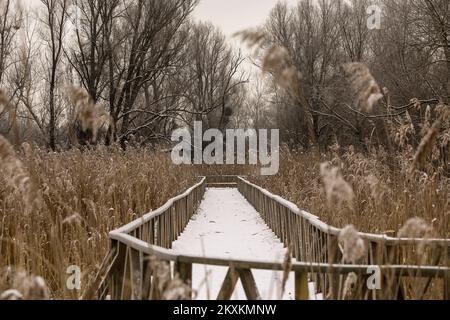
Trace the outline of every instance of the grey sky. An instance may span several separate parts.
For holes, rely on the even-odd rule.
[[[231,36],[235,32],[262,24],[266,19],[271,10],[279,0],[201,0],[194,12],[194,16],[199,20],[204,21],[208,21],[220,27],[227,36]],[[29,6],[34,7],[40,4],[40,0],[20,0],[25,7]],[[282,0],[290,4],[296,4],[299,0]]]
[[[265,22],[271,10],[280,0],[201,0],[194,12],[194,16],[198,21],[210,22],[221,29],[231,42],[234,47],[238,48],[240,47],[244,55],[247,56],[251,53],[246,49],[246,46],[242,46],[238,39],[232,39],[232,35],[237,32],[246,29],[258,26]],[[251,74],[254,77],[259,75],[260,71],[251,64],[250,60],[247,59],[242,66],[241,70]],[[283,0],[288,4],[293,5],[298,3],[298,0]]]
[[[194,16],[199,20],[204,21],[209,21],[221,28],[227,36],[231,36],[235,32],[262,24],[265,21],[271,10],[279,0],[202,0],[194,12]],[[285,2],[292,4],[296,4],[299,0],[286,0]]]
[[[210,22],[221,29],[235,47],[240,47],[239,41],[231,38],[234,33],[245,29],[255,27],[265,22],[272,8],[276,5],[279,0],[200,0],[199,4],[194,11],[194,18],[200,21]],[[40,0],[20,0],[25,7],[29,6],[34,7],[40,4]],[[280,0],[292,5],[298,3],[298,0]],[[247,70],[252,69],[247,60],[244,67]],[[245,47],[242,47],[243,51],[246,52]]]

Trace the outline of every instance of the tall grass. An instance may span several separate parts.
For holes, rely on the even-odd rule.
[[[411,140],[414,129],[414,124],[407,110],[399,115],[381,117],[381,130],[385,135],[385,144],[390,154],[381,147],[368,146],[371,150],[360,154],[352,147],[342,150],[338,144],[332,146],[327,154],[321,154],[317,151],[306,153],[283,150],[280,173],[274,177],[266,178],[254,176],[255,180],[272,191],[298,204],[299,207],[320,216],[325,222],[343,228],[352,224],[362,231],[387,234],[394,237],[412,221],[419,221],[427,226],[427,236],[446,237],[450,236],[450,181],[448,173],[448,151],[450,131],[450,106],[442,102],[433,110],[428,106],[425,113],[425,119],[419,124],[422,128],[420,145],[416,149]],[[296,69],[286,48],[269,45],[264,34],[258,31],[247,30],[236,34],[251,47],[257,47],[262,57],[262,71],[271,74],[274,83],[299,99],[303,108],[308,105],[303,93],[300,71]],[[367,66],[362,63],[356,62],[342,65],[342,71],[348,81],[350,91],[355,95],[355,103],[358,109],[369,116],[384,96],[389,102],[389,92],[386,88],[383,93]],[[413,99],[414,106],[420,111],[424,107],[417,99]],[[314,137],[315,133],[309,120],[309,136]],[[387,112],[392,107],[388,101],[386,106]],[[434,119],[434,125],[429,124]]]
[[[450,202],[447,197],[450,192],[450,179],[437,171],[433,174],[411,173],[414,156],[413,150],[395,156],[397,170],[392,170],[383,151],[373,151],[370,155],[357,153],[353,149],[343,150],[336,146],[327,154],[305,153],[284,150],[281,154],[281,169],[278,175],[271,177],[258,177],[255,168],[243,166],[202,167],[174,166],[166,153],[131,147],[124,151],[118,147],[66,151],[62,153],[51,153],[25,144],[17,153],[10,154],[22,178],[29,182],[27,190],[35,190],[31,209],[21,184],[5,181],[10,175],[2,175],[0,195],[0,292],[14,288],[22,295],[26,292],[40,292],[40,297],[63,298],[78,298],[88,286],[109,248],[108,232],[160,206],[168,199],[191,185],[198,174],[249,174],[254,181],[294,202],[300,207],[317,215],[330,224],[343,228],[351,224],[361,231],[406,236],[430,236],[449,237]],[[83,273],[81,291],[68,291],[66,286],[68,266],[78,265]],[[40,287],[43,278],[47,288]],[[14,297],[15,292],[8,292],[8,297]]]
[[[415,156],[412,150],[397,153],[394,158],[396,164],[394,170],[385,151],[373,151],[369,154],[358,153],[352,148],[343,150],[336,146],[327,154],[297,152],[286,150],[282,153],[280,173],[273,177],[254,177],[254,181],[275,193],[279,194],[295,203],[301,208],[316,215],[329,224],[342,228],[350,224],[355,226],[360,231],[386,234],[395,237],[409,220],[419,217],[433,229],[433,236],[450,237],[450,179],[439,169],[428,172],[411,171]],[[321,166],[325,163],[339,171],[338,179],[334,179],[335,185],[330,186],[329,177],[321,175]],[[332,191],[338,194],[335,200],[329,198]],[[353,193],[349,195],[348,187],[342,183],[348,184]],[[344,192],[344,197],[338,196]]]
[[[436,112],[434,125],[424,126],[422,143],[415,150],[409,142],[404,128],[390,128],[398,146],[398,154],[389,154],[379,147],[363,154],[351,148],[343,149],[336,144],[325,155],[318,152],[303,153],[286,149],[281,153],[280,173],[271,177],[261,177],[256,174],[258,168],[249,166],[174,166],[168,153],[154,151],[129,144],[126,152],[118,146],[78,149],[57,153],[53,153],[25,144],[17,151],[4,138],[0,137],[0,271],[0,293],[4,292],[6,298],[79,298],[84,291],[69,291],[66,286],[68,266],[79,266],[83,272],[82,288],[87,289],[109,248],[108,232],[160,206],[168,199],[190,186],[198,175],[238,174],[251,176],[254,181],[316,215],[329,224],[343,228],[352,236],[354,230],[408,237],[450,237],[450,179],[439,157],[437,142],[448,145],[448,122],[450,115],[448,106],[441,106]],[[97,130],[103,123],[102,116],[83,92],[73,91],[73,99],[83,111],[77,115],[82,121],[84,129]],[[298,76],[289,66],[287,61],[280,64],[274,63],[284,51],[273,50],[265,68],[281,75],[277,81],[285,86]],[[371,109],[373,100],[379,97],[379,90],[374,89],[373,79],[367,76],[363,82],[363,100],[368,102],[367,109]],[[346,259],[355,262],[361,250],[355,237],[343,237],[350,253]],[[407,118],[405,127],[412,128]],[[363,67],[361,73],[368,73]]]
[[[33,209],[28,209],[31,199],[25,198],[20,186],[4,181],[12,175],[1,174],[0,205],[0,293],[11,288],[23,274],[39,276],[45,279],[53,298],[77,298],[88,285],[108,250],[108,232],[160,206],[168,199],[191,185],[195,176],[194,171],[173,165],[167,154],[146,149],[129,148],[126,152],[117,147],[108,148],[100,147],[94,150],[75,150],[59,153],[51,153],[26,145],[18,153],[17,158],[10,154],[10,159],[20,171],[11,170],[36,187],[36,197],[40,198],[39,204],[33,203]],[[81,291],[68,291],[66,286],[67,276],[67,268],[73,265],[79,266],[83,274]]]

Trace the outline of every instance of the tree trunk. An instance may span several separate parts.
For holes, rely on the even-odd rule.
[[[56,149],[56,124],[55,103],[55,85],[56,71],[52,69],[51,84],[50,82],[49,97],[50,98],[49,105],[49,111],[50,115],[49,124],[49,146],[54,152]]]

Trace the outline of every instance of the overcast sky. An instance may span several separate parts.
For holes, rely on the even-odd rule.
[[[194,16],[199,20],[205,21],[209,21],[222,28],[222,29],[227,36],[231,36],[235,32],[262,24],[265,21],[271,10],[279,0],[202,0],[194,12]],[[286,0],[285,3],[294,4],[299,0]]]
[[[201,0],[194,12],[194,17],[202,21],[209,21],[221,28],[228,37],[232,36],[235,32],[262,24],[265,21],[271,10],[279,0]],[[30,6],[33,7],[40,4],[40,0],[21,0],[22,4],[26,7]],[[281,0],[290,4],[296,4],[299,0]]]
[[[258,26],[265,22],[271,10],[280,0],[201,0],[194,12],[194,16],[197,20],[212,23],[221,29],[228,38],[234,47],[241,49],[245,57],[251,53],[240,43],[239,39],[232,38],[233,34],[242,30]],[[252,65],[248,58],[242,66],[242,70],[255,76],[259,75],[261,72]],[[297,0],[284,0],[284,2],[293,5],[299,2]]]
[[[271,10],[279,0],[200,0],[199,4],[194,11],[194,18],[200,21],[210,22],[220,28],[232,43],[235,47],[241,46],[237,39],[232,39],[232,35],[237,32],[245,29],[255,27],[265,22]],[[40,3],[40,0],[22,0],[22,4],[26,7],[29,6],[34,7]],[[292,5],[296,4],[299,0],[281,0]],[[246,69],[250,67],[246,62]]]

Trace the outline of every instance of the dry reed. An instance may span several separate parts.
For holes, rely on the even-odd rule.
[[[73,86],[69,86],[66,90],[70,99],[70,100],[75,107],[75,120],[79,121],[81,125],[83,131],[88,131],[89,129],[92,133],[92,138],[93,142],[96,142],[98,133],[101,128],[105,125],[109,125],[113,123],[109,114],[100,106],[94,103],[94,102],[85,89],[79,87]]]
[[[418,174],[411,177],[410,169],[414,161],[414,151],[410,148],[396,154],[394,161],[399,164],[395,172],[390,168],[386,153],[382,150],[367,154],[359,153],[351,148],[345,150],[341,148],[337,148],[330,152],[322,155],[285,150],[281,153],[280,170],[278,175],[271,177],[265,177],[253,176],[253,181],[295,203],[301,208],[319,216],[324,221],[337,227],[343,228],[348,225],[354,225],[359,231],[386,234],[394,237],[409,219],[419,217],[434,227],[434,232],[441,237],[450,237],[450,202],[447,197],[450,192],[450,178],[443,174],[442,170],[438,170],[433,174]],[[345,181],[346,187],[342,190],[352,190],[354,197],[352,210],[346,206],[338,207],[335,201],[330,203],[330,195],[339,197],[341,193],[334,191],[339,189],[332,186],[337,181]],[[325,167],[329,178],[328,187],[319,178],[322,169],[322,175]],[[347,193],[343,193],[342,200],[350,199]],[[330,173],[331,168],[335,169]]]
[[[89,285],[109,247],[108,232],[160,206],[171,197],[186,189],[193,182],[196,175],[194,170],[178,167],[172,164],[169,155],[147,149],[135,149],[131,147],[125,152],[117,146],[99,147],[94,150],[72,150],[61,153],[49,153],[36,147],[25,146],[17,156],[10,146],[4,143],[2,149],[2,165],[9,163],[8,172],[14,173],[0,177],[1,181],[13,177],[14,185],[4,184],[0,192],[0,271],[9,266],[16,272],[23,272],[28,275],[37,275],[45,279],[51,298],[79,298]],[[27,186],[21,182],[21,177],[35,181],[37,190],[42,196],[42,205],[38,206],[34,205],[30,215],[24,214],[24,193],[14,191],[17,186]],[[71,291],[66,288],[67,268],[73,265],[79,266],[82,271],[82,291]],[[0,281],[0,293],[15,289],[26,298],[26,294],[22,290],[4,281]],[[27,176],[21,172],[29,172]],[[13,297],[17,296],[10,291]]]
[[[368,113],[372,112],[374,106],[383,96],[381,90],[376,81],[370,72],[367,66],[362,63],[351,63],[343,65],[344,72],[348,78],[351,87],[357,97],[357,104],[361,111],[368,112]]]

